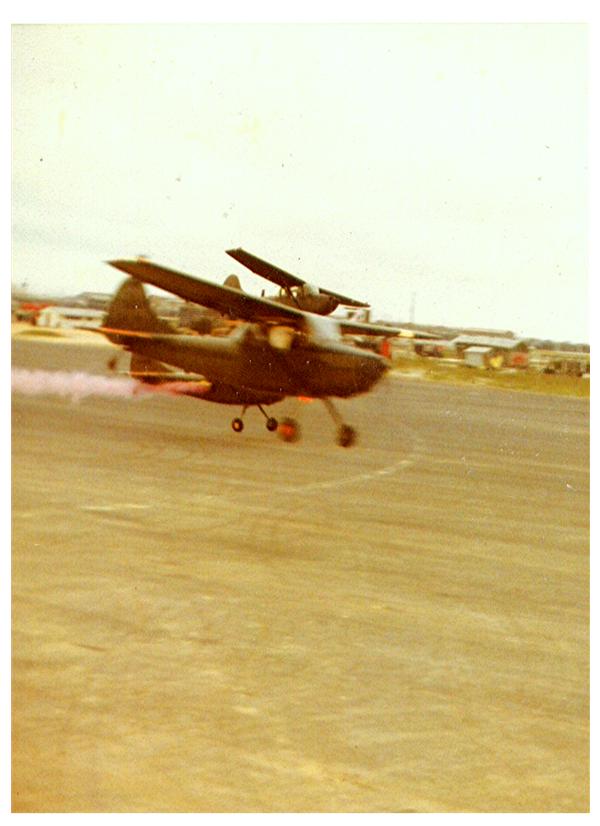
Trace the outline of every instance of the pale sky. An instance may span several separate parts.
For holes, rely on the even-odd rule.
[[[407,321],[414,292],[417,322],[514,330],[517,334],[583,342],[589,340],[587,278],[587,29],[578,24],[381,24],[320,25],[26,25],[13,27],[13,200],[13,284],[26,283],[31,291],[71,295],[85,290],[112,291],[123,278],[103,261],[145,254],[153,260],[218,282],[234,271],[248,290],[257,293],[270,286],[227,257],[224,249],[240,246],[312,282],[372,302],[374,318]]]

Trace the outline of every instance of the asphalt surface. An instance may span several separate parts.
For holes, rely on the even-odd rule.
[[[587,811],[589,804],[589,534],[589,405],[587,400],[441,385],[393,378],[367,396],[338,405],[360,434],[357,446],[346,450],[334,444],[334,427],[322,404],[289,400],[270,409],[275,415],[294,414],[302,421],[303,441],[289,446],[267,431],[257,410],[247,412],[244,434],[234,434],[228,424],[237,410],[187,398],[155,397],[131,400],[13,395],[13,807],[14,811],[231,812],[510,812]],[[14,340],[12,365],[31,369],[103,371],[113,348]]]

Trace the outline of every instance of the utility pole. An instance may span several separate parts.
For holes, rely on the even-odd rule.
[[[412,291],[411,296],[411,301],[410,306],[409,319],[411,324],[415,322],[415,313],[416,297],[416,293]]]

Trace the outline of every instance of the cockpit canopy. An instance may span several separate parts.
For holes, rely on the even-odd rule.
[[[318,286],[306,283],[299,288],[300,293],[305,296],[316,296],[320,295],[320,291]]]

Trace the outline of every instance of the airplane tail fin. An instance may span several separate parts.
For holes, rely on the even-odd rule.
[[[117,331],[124,331],[158,333],[174,333],[173,328],[165,321],[159,318],[151,307],[141,282],[133,278],[129,278],[119,287],[110,304],[103,325],[107,330],[106,334],[108,339],[114,343],[123,344],[122,338]]]
[[[224,280],[224,285],[243,292],[240,281],[237,275],[231,274]]]

